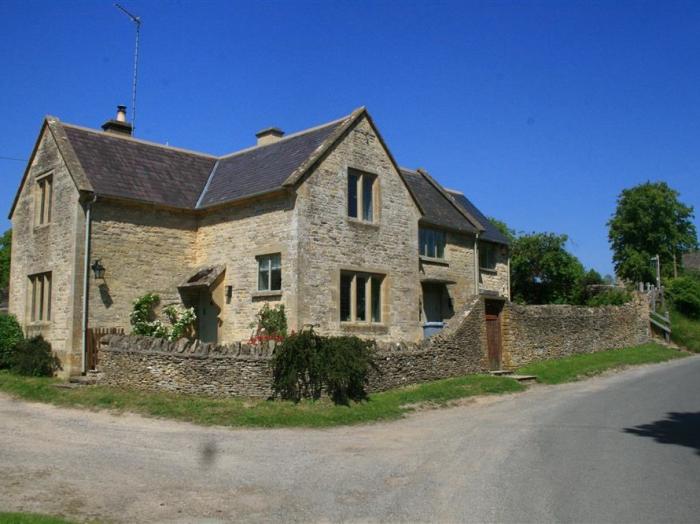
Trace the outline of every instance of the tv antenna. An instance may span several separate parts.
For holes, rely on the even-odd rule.
[[[132,92],[132,133],[135,132],[136,126],[136,100],[137,84],[138,62],[139,38],[140,34],[141,18],[133,14],[119,4],[115,3],[114,5],[131,19],[135,26],[135,40],[134,63],[134,70]]]

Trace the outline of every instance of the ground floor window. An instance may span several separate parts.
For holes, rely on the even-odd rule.
[[[258,291],[276,291],[281,290],[281,254],[276,254],[266,255],[257,257],[258,263]]]
[[[52,277],[51,272],[29,275],[30,285],[30,308],[31,306],[30,317],[32,322],[41,321],[47,321],[51,320],[51,302],[52,288],[51,290]]]
[[[382,292],[384,275],[359,272],[342,271],[340,281],[340,321],[345,322],[371,322],[378,323],[382,321]]]

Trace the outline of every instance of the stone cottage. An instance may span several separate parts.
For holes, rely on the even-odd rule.
[[[105,123],[101,131],[64,123],[50,116],[45,119],[10,212],[13,230],[9,308],[30,335],[42,333],[62,359],[65,373],[76,374],[86,371],[87,332],[90,328],[128,327],[133,300],[149,291],[159,294],[162,305],[176,303],[197,308],[197,336],[204,341],[231,342],[249,338],[251,322],[264,304],[284,304],[291,330],[313,323],[322,334],[351,334],[387,341],[416,341],[436,331],[473,296],[481,293],[500,300],[509,298],[508,241],[463,194],[445,189],[425,171],[400,168],[365,107],[341,119],[289,135],[274,127],[258,132],[256,146],[219,157],[153,143],[132,137],[124,106],[119,106],[116,118]]]

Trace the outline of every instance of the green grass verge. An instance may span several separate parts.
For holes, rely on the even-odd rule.
[[[535,375],[538,381],[547,384],[556,384],[573,381],[589,376],[596,375],[611,369],[627,366],[662,362],[687,356],[687,354],[653,343],[649,343],[638,346],[614,350],[603,351],[595,353],[577,355],[560,359],[550,360],[529,364],[517,370],[521,374]]]
[[[673,341],[679,345],[684,347],[691,351],[698,353],[700,352],[700,320],[691,319],[672,309],[670,313],[672,329],[671,337]]]
[[[325,427],[397,419],[422,405],[442,406],[461,398],[478,395],[510,393],[523,390],[524,386],[512,379],[485,375],[476,375],[440,380],[388,391],[371,395],[368,401],[353,403],[349,406],[338,406],[327,400],[293,402],[234,398],[222,399],[164,393],[145,393],[98,386],[83,387],[74,389],[61,389],[51,385],[59,381],[55,379],[16,376],[7,372],[0,372],[0,390],[20,398],[63,406],[135,412],[147,415],[181,420],[203,425],[262,427]]]
[[[70,521],[59,518],[30,513],[14,513],[0,512],[0,524],[70,524]]]

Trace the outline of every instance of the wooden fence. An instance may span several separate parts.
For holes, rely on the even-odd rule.
[[[102,336],[109,334],[124,334],[124,329],[120,327],[113,327],[111,328],[89,328],[87,331],[87,349],[86,353],[87,363],[87,370],[94,370],[97,368],[98,360],[98,354],[99,342]]]

